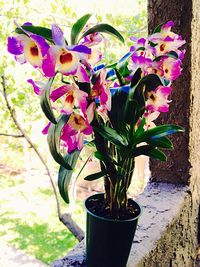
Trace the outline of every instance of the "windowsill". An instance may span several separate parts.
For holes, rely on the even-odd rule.
[[[187,238],[188,224],[192,222],[188,220],[191,209],[191,196],[189,192],[189,188],[187,186],[162,183],[150,183],[142,194],[135,200],[143,207],[143,211],[141,215],[131,251],[127,267],[136,267],[145,266],[152,267],[157,266],[161,267],[166,266],[193,266],[191,265],[173,265],[179,255],[179,250],[181,254],[187,245]],[[54,262],[51,266],[55,267],[75,267],[84,266],[84,255],[85,245],[83,241],[77,246],[64,258]],[[182,255],[182,260],[189,262],[191,259],[191,250],[188,246],[188,255],[186,255],[184,251],[184,258]]]

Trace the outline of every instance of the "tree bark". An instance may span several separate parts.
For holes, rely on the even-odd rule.
[[[148,0],[148,21],[149,33],[151,34],[153,29],[158,25],[162,23],[170,20],[174,21],[175,25],[172,30],[183,37],[187,42],[185,46],[186,51],[185,58],[183,61],[183,69],[182,74],[172,85],[173,90],[171,97],[172,101],[169,113],[163,113],[155,122],[157,125],[169,123],[170,124],[177,124],[185,128],[185,134],[176,134],[170,138],[173,142],[175,150],[167,151],[168,161],[163,163],[155,160],[151,160],[151,163],[152,181],[157,181],[188,184],[189,176],[189,171],[191,166],[189,160],[189,127],[190,105],[192,99],[190,99],[191,65],[191,32],[192,10],[192,1],[184,0],[168,0],[164,1],[160,0]]]

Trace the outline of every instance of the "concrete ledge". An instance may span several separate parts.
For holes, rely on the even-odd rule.
[[[196,240],[194,227],[196,218],[192,217],[192,200],[190,192],[187,186],[162,183],[150,183],[142,194],[137,198],[137,202],[143,207],[143,214],[141,215],[129,259],[127,267],[190,267],[194,266],[193,253],[195,252]],[[85,267],[84,254],[85,246],[84,241],[77,246],[65,257],[52,263],[51,267]]]

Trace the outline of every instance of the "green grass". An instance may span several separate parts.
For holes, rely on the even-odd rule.
[[[40,260],[48,264],[55,260],[60,258],[66,255],[68,251],[72,249],[78,242],[63,224],[59,221],[57,216],[55,199],[48,181],[48,178],[44,176],[38,177],[24,177],[19,175],[15,176],[4,175],[0,175],[0,204],[1,208],[0,213],[0,237],[6,242],[22,250]],[[73,216],[80,225],[84,228],[84,218],[82,204],[80,203],[75,205]],[[62,201],[62,208],[68,208]],[[46,182],[42,179],[47,179]]]

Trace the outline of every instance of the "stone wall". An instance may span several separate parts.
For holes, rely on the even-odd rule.
[[[200,76],[199,72],[200,68],[200,0],[193,0],[193,17],[191,27],[192,31],[191,54],[191,75],[192,73],[191,82],[191,88],[190,95],[191,93],[190,123],[190,141],[189,145],[190,157],[189,159],[191,163],[192,168],[190,170],[190,176],[191,174],[190,182],[190,186],[192,194],[193,213],[198,219],[198,213],[200,202]],[[197,227],[197,220],[194,226],[194,231],[196,231]]]
[[[150,183],[143,193],[139,196],[137,200],[141,205],[143,209],[143,212],[140,218],[134,241],[132,247],[127,267],[194,267],[194,256],[196,245],[193,241],[194,237],[193,226],[196,218],[192,216],[192,199],[189,187],[163,183]],[[52,265],[52,267],[85,267],[85,245],[83,241],[72,251],[65,258],[55,261]]]
[[[196,219],[192,214],[192,199],[191,194],[187,187],[176,186],[164,184],[152,184],[147,189],[143,195],[137,200],[142,202],[144,206],[144,214],[138,227],[138,231],[133,244],[128,267],[193,267],[195,264],[195,260],[194,262],[196,245],[194,241],[195,238],[193,230],[193,226]],[[151,195],[148,202],[148,195],[151,194]]]

